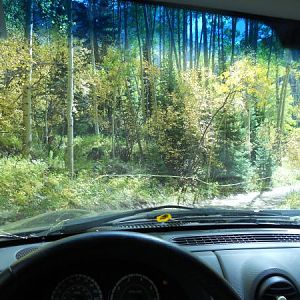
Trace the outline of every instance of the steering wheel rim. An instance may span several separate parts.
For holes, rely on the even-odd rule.
[[[139,233],[125,232],[103,232],[99,233],[85,233],[61,239],[46,246],[15,263],[0,274],[0,299],[11,299],[12,294],[18,289],[18,280],[24,280],[29,273],[33,276],[38,276],[41,266],[70,262],[80,258],[83,255],[89,255],[89,257],[101,257],[101,259],[114,259],[118,258],[139,263],[146,263],[156,267],[167,274],[172,274],[173,278],[179,282],[186,295],[186,299],[194,300],[199,299],[200,290],[203,289],[216,300],[239,300],[240,298],[232,288],[221,276],[204,264],[193,255],[178,246],[162,240],[155,237]]]

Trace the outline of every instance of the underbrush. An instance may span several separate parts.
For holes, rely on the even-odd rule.
[[[287,196],[282,205],[282,208],[287,209],[300,209],[300,192],[292,192]]]
[[[62,172],[60,168],[54,170],[53,166],[41,160],[26,160],[19,157],[0,158],[0,224],[33,216],[42,213],[66,209],[83,209],[100,212],[109,210],[128,209],[134,209],[164,204],[197,204],[204,199],[215,197],[218,193],[217,185],[201,186],[196,186],[178,179],[153,177],[146,175],[147,171],[132,165],[113,160],[107,160],[102,163],[98,162],[99,168],[78,171],[75,179],[70,179],[66,172]],[[118,175],[119,171],[124,175]]]
[[[127,162],[123,160],[110,158],[108,140],[104,138],[99,140],[92,138],[85,140],[77,139],[76,144],[77,165],[75,178],[71,179],[65,170],[60,156],[55,157],[50,153],[49,157],[42,160],[26,159],[17,156],[0,158],[0,225],[5,223],[22,219],[46,212],[67,209],[82,209],[99,212],[122,209],[134,209],[164,204],[199,205],[207,199],[212,199],[248,190],[259,190],[257,179],[244,184],[231,186],[223,183],[197,181],[192,178],[176,178],[164,176],[160,177],[153,176],[150,174],[168,174],[163,165],[159,165],[159,170],[155,170],[155,162],[151,165],[146,162],[132,161]],[[291,184],[299,179],[299,172],[295,170],[293,174],[284,167],[277,169],[274,177],[275,185]],[[284,205],[291,208],[300,208],[299,193],[293,193],[286,200]]]
[[[84,209],[100,211],[115,209],[126,209],[137,208],[154,205],[168,201],[171,201],[174,196],[175,190],[168,186],[164,186],[158,181],[154,179],[131,177],[115,177],[103,176],[97,172],[81,171],[77,175],[72,181],[66,173],[50,169],[46,162],[40,160],[30,161],[15,157],[0,159],[0,223],[21,219],[49,211],[53,211],[63,209]]]
[[[300,169],[298,168],[293,167],[289,164],[286,162],[284,160],[282,166],[278,167],[274,173],[273,176],[273,185],[276,187],[283,186],[292,185],[300,181]]]

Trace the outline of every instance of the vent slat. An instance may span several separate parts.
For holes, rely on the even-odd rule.
[[[242,234],[220,235],[215,235],[189,236],[173,238],[173,242],[180,245],[189,246],[207,245],[220,244],[236,244],[241,243],[241,244],[245,243],[268,242],[295,243],[300,243],[300,234],[283,234]]]

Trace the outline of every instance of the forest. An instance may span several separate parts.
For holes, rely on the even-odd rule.
[[[274,30],[260,20],[194,10],[114,0],[0,0],[0,224],[50,211],[72,208],[94,210],[128,209],[168,203],[199,205],[202,200],[242,192],[266,190],[278,185],[289,184],[300,179],[300,51],[284,49]]]

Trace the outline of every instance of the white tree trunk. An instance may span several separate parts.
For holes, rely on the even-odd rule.
[[[115,117],[116,109],[116,95],[113,96],[112,113],[112,158],[115,159],[115,119],[116,115]]]
[[[94,0],[89,0],[89,36],[90,38],[91,56],[92,71],[95,76],[96,67],[95,56],[95,44],[94,21],[94,11],[95,7]],[[100,134],[99,125],[99,120],[98,107],[97,98],[95,93],[95,89],[93,86],[92,91],[92,100],[94,112],[94,120],[95,134],[98,135]]]
[[[26,15],[25,36],[28,42],[29,50],[29,69],[26,78],[26,83],[24,87],[23,100],[23,124],[24,128],[23,143],[23,154],[26,158],[30,155],[32,146],[32,67],[33,45],[33,4],[32,0],[28,0],[26,4],[27,4],[26,11]]]
[[[73,116],[74,94],[74,51],[73,47],[72,16],[72,0],[67,0],[68,20],[68,74],[67,97],[67,166],[69,173],[72,179],[74,175],[74,151],[73,147],[74,141]]]

